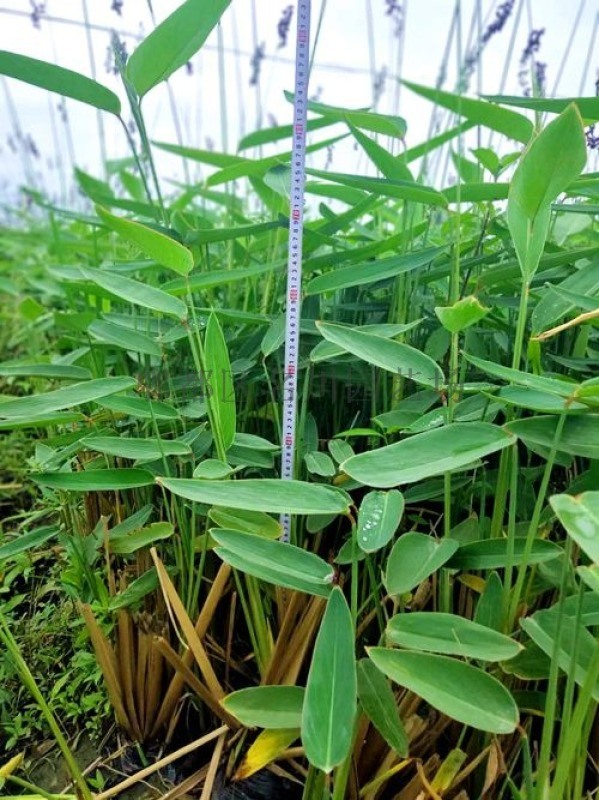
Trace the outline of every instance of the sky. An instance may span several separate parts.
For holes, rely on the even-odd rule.
[[[456,89],[459,67],[507,4],[495,0],[312,0],[312,29],[313,63],[309,93],[323,102],[348,108],[367,107],[404,116],[408,123],[406,146],[413,146],[427,137],[432,106],[399,84],[398,78],[434,86],[447,53],[445,89]],[[143,110],[152,140],[178,142],[177,127],[186,146],[236,152],[240,137],[257,128],[291,122],[292,109],[283,92],[293,89],[294,22],[286,44],[281,41],[276,27],[287,5],[286,0],[232,0],[219,27],[191,63],[145,98]],[[127,145],[121,126],[107,113],[99,117],[95,110],[5,77],[0,83],[0,202],[11,201],[22,184],[33,184],[59,203],[74,199],[70,190],[73,164],[94,175],[103,175],[102,151],[110,160],[127,156]],[[46,60],[92,76],[125,98],[117,76],[112,73],[108,56],[112,30],[117,31],[129,54],[153,26],[151,7],[158,23],[178,6],[178,0],[13,0],[0,0],[0,48]],[[531,31],[544,29],[536,58],[546,65],[547,93],[559,95],[594,94],[599,72],[599,0],[512,0],[513,10],[502,29],[490,37],[480,52],[479,67],[469,78],[468,92],[520,94],[531,75],[519,65]],[[358,171],[365,167],[348,141],[334,147],[331,167],[338,171]],[[159,155],[159,169],[164,179],[176,181],[183,177],[181,159]],[[251,59],[258,50],[263,53],[256,72]],[[319,167],[330,154],[315,155],[313,163]],[[459,5],[461,24],[451,26]],[[31,18],[35,7],[41,12],[37,21]]]

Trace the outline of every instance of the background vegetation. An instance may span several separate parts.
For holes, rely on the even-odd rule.
[[[238,790],[312,798],[584,798],[596,794],[599,680],[598,487],[598,303],[597,174],[589,166],[599,114],[597,97],[545,98],[534,30],[520,63],[530,96],[483,97],[402,82],[435,109],[429,138],[408,150],[402,146],[408,122],[396,115],[310,102],[310,154],[351,141],[371,166],[355,173],[308,167],[296,482],[278,480],[291,127],[265,127],[243,138],[236,154],[150,140],[144,99],[200,49],[229,2],[188,0],[141,42],[127,60],[114,50],[127,102],[95,80],[14,53],[0,52],[0,73],[84,104],[120,122],[132,154],[107,165],[105,177],[74,171],[86,209],[71,211],[33,187],[25,190],[31,208],[0,232],[2,470],[0,721],[6,758],[0,777],[12,793],[113,797],[151,778],[156,792],[170,799],[190,791],[223,798]],[[159,179],[155,154],[164,151],[208,170],[205,180],[174,183]],[[477,40],[481,49],[519,9],[504,2]],[[475,71],[481,50],[459,50],[464,80]],[[280,513],[293,513],[292,543],[280,542]],[[59,747],[66,771],[55,769]]]

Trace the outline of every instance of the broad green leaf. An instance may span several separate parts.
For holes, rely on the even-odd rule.
[[[258,147],[278,141],[291,138],[294,132],[293,125],[280,125],[266,128],[262,128],[245,135],[238,143],[238,151],[246,150],[250,148]],[[306,127],[307,132],[311,132],[335,124],[336,120],[324,118],[312,119],[308,121]]]
[[[222,560],[239,570],[266,582],[319,596],[326,597],[330,594],[333,584],[334,571],[332,567],[317,555],[285,542],[266,539],[252,534],[232,530],[212,529],[211,536],[217,544],[215,552]]]
[[[7,419],[3,419],[0,413],[0,430],[15,430],[29,428],[41,428],[58,427],[77,422],[84,422],[85,416],[78,412],[59,412],[61,411],[48,414],[36,414],[32,416],[18,416]]]
[[[311,280],[304,291],[308,295],[318,294],[329,291],[336,291],[350,287],[372,283],[393,278],[401,274],[421,268],[429,264],[435,258],[445,251],[445,248],[430,248],[411,253],[373,261],[369,261],[343,268],[329,270]]]
[[[599,491],[591,491],[575,496],[566,494],[556,495],[550,498],[550,503],[560,521],[568,534],[595,565],[599,564]]]
[[[329,323],[318,322],[316,326],[325,339],[368,363],[423,385],[440,389],[444,384],[445,380],[442,370],[430,357],[408,345],[356,329]]]
[[[137,383],[132,377],[118,376],[86,381],[45,393],[18,398],[4,402],[0,401],[0,418],[9,419],[20,417],[46,415],[53,412],[85,404],[134,387]]]
[[[109,540],[109,547],[111,552],[115,554],[124,555],[132,554],[140,549],[149,547],[156,542],[171,538],[174,532],[174,528],[172,524],[168,522],[156,522],[146,527],[137,529],[130,533],[118,535],[114,535],[114,531],[111,532]]]
[[[485,586],[481,596],[476,606],[474,621],[478,623],[494,630],[501,631],[503,627],[503,611],[502,606],[504,589],[502,580],[497,572],[492,572],[487,578],[485,582]],[[474,535],[476,536],[478,532],[475,528]]]
[[[336,473],[336,467],[333,461],[329,455],[325,453],[317,451],[310,451],[304,455],[304,461],[307,469],[310,474],[314,474],[323,477],[333,477]]]
[[[565,422],[557,443],[557,450],[575,456],[580,456],[595,459],[599,458],[599,416],[594,414],[586,414],[581,416],[569,416]],[[558,416],[537,416],[513,421],[506,425],[507,430],[512,433],[533,449],[540,448],[544,451],[550,450],[554,445],[559,418]]]
[[[159,344],[148,336],[138,331],[129,329],[104,320],[96,320],[88,327],[88,332],[94,340],[108,344],[114,345],[126,351],[136,352],[157,357],[161,356],[162,350]]]
[[[141,469],[132,468],[130,469],[101,469],[73,472],[36,473],[32,475],[33,479],[42,486],[65,491],[78,491],[82,492],[97,491],[112,491],[129,489],[152,485],[155,477],[150,473]]]
[[[412,436],[391,445],[356,455],[341,464],[341,470],[360,483],[377,488],[389,488],[418,481],[453,470],[461,469],[478,460],[514,443],[515,439],[501,428],[488,423],[478,422],[467,422],[452,424]]]
[[[357,541],[360,548],[365,552],[374,552],[385,546],[392,538],[398,529],[403,513],[405,504],[403,496],[398,490],[392,490],[387,492],[377,491],[370,492],[363,497],[359,507],[357,530]]]
[[[75,365],[46,363],[18,364],[0,364],[0,376],[19,376],[36,378],[36,377],[59,380],[84,380],[92,378],[89,369]]]
[[[257,727],[275,730],[296,728],[300,728],[305,691],[303,687],[293,686],[258,686],[239,690],[228,695],[222,702],[226,710],[246,727]]]
[[[447,567],[458,570],[478,570],[503,568],[511,564],[517,566],[524,563],[524,559],[526,552],[526,537],[514,537],[512,546],[507,539],[490,539],[471,542],[462,545],[447,563]],[[525,563],[529,565],[542,563],[560,556],[564,551],[555,543],[537,538],[533,543],[531,552]]]
[[[423,320],[417,320],[406,324],[394,324],[384,323],[361,326],[358,329],[353,326],[342,326],[352,330],[356,330],[385,338],[394,338],[418,326]],[[321,341],[314,347],[310,353],[310,360],[315,363],[330,360],[340,356],[347,355],[347,351],[342,347],[326,339]]]
[[[114,396],[102,399],[99,403],[102,407],[111,411],[116,414],[121,414],[141,419],[179,419],[179,413],[176,408],[168,404],[158,401],[152,401],[142,397],[126,396]]]
[[[179,441],[144,438],[134,438],[114,436],[90,436],[81,440],[82,444],[92,450],[125,459],[151,461],[160,459],[164,456],[183,456],[191,454],[191,448],[183,442]]]
[[[586,163],[586,145],[582,120],[575,106],[571,105],[557,118],[548,125],[531,141],[518,166],[510,184],[507,213],[508,223],[524,278],[529,281],[537,270],[549,229],[552,202],[580,174]]]
[[[526,387],[516,386],[503,387],[498,393],[488,395],[512,406],[524,408],[547,414],[568,413],[583,410],[587,407],[582,403],[574,402],[568,398],[562,397],[552,393]]]
[[[599,641],[584,627],[576,624],[573,619],[564,617],[561,623],[558,642],[559,611],[555,609],[548,609],[536,612],[533,616],[521,620],[520,624],[526,633],[547,656],[552,659],[557,650],[557,662],[560,669],[573,677],[576,682],[581,686],[585,683],[589,669],[599,647]],[[599,682],[596,683],[593,689],[593,698],[599,702]]]
[[[349,127],[354,137],[372,162],[383,175],[386,178],[392,180],[403,180],[412,181],[412,176],[403,158],[403,155],[397,156],[393,155],[377,142],[364,134],[360,130],[350,123]]]
[[[211,312],[207,325],[204,342],[205,352],[206,378],[210,387],[210,396],[209,401],[212,407],[214,418],[214,423],[217,427],[219,435],[225,449],[229,449],[235,439],[236,419],[235,393],[231,368],[227,347],[217,315]]]
[[[148,257],[160,264],[182,275],[187,275],[193,267],[194,261],[190,250],[175,240],[156,230],[134,221],[113,215],[100,206],[96,206],[96,212],[105,224],[124,239],[134,244]]]
[[[266,358],[270,355],[275,352],[283,345],[285,337],[285,315],[281,314],[275,318],[264,335],[261,345],[262,354]]]
[[[50,539],[56,537],[60,529],[56,526],[44,526],[27,533],[18,535],[6,542],[0,546],[0,562],[18,555],[40,546]]]
[[[164,284],[163,290],[175,296],[187,294],[188,291],[199,292],[215,287],[261,276],[267,274],[275,273],[283,269],[283,263],[278,264],[262,264],[227,270],[212,270],[202,273],[196,272],[186,279],[175,279]],[[213,309],[220,316],[224,315],[225,309]],[[239,308],[237,312],[238,316],[234,317],[236,321],[242,317],[242,312]],[[266,323],[263,315],[260,320],[261,324]]]
[[[209,176],[206,182],[207,186],[213,187],[245,177],[252,178],[262,178],[271,168],[290,161],[293,152],[289,151],[284,153],[277,154],[257,159],[240,159],[235,163]],[[333,145],[342,140],[346,136],[338,136],[308,145],[306,149],[307,154],[319,151]],[[277,206],[280,206],[280,200],[261,180],[261,187],[272,195],[277,198]],[[307,238],[310,232],[308,228],[304,233]]]
[[[383,115],[366,109],[350,109],[333,106],[311,100],[307,104],[308,110],[332,121],[344,122],[357,128],[384,135],[400,138],[404,138],[407,128],[406,120],[398,116]],[[284,92],[288,102],[293,102],[293,95],[288,92]]]
[[[93,282],[109,293],[128,303],[183,319],[187,318],[187,307],[185,303],[161,290],[135,280],[105,270],[93,269],[80,269],[84,277]]]
[[[118,593],[110,599],[109,606],[109,610],[114,611],[124,608],[128,608],[136,605],[145,597],[158,588],[159,582],[156,569],[153,567],[126,586],[126,588]]]
[[[510,693],[498,680],[475,667],[449,657],[424,653],[404,652],[375,647],[368,650],[368,655],[380,670],[401,686],[409,689],[442,713],[471,727],[491,733],[504,734],[513,732],[517,726],[519,717],[517,706]]]
[[[538,97],[504,96],[486,96],[486,99],[494,103],[498,103],[527,109],[540,112],[547,112],[556,114],[560,114],[572,105],[576,105],[581,115],[585,120],[592,121],[599,121],[599,98],[593,97],[552,98]]]
[[[491,183],[481,183],[463,184],[455,185],[443,188],[443,193],[449,203],[456,203],[459,201],[463,203],[474,203],[498,201],[507,199],[509,192],[509,184],[502,182],[495,182]]]
[[[599,566],[595,565],[589,567],[585,566],[580,566],[577,568],[577,572],[585,584],[599,596]]]
[[[551,286],[552,291],[546,291],[541,294],[539,301],[534,307],[531,317],[532,332],[536,334],[548,329],[563,317],[575,308],[575,304],[571,296],[562,294],[563,291],[592,296],[599,290],[599,273],[597,260],[593,259],[590,263],[578,269],[559,283]]]
[[[189,61],[199,50],[230,4],[231,0],[187,0],[151,32],[138,46],[128,59],[126,67],[126,75],[138,95],[142,97],[157,84],[168,79],[173,73]]]
[[[6,51],[0,51],[0,74],[23,81],[27,83],[90,105],[118,116],[122,113],[119,97],[104,86],[89,78],[71,70],[63,68],[45,61]]]
[[[233,472],[233,468],[228,464],[217,459],[208,458],[202,461],[196,466],[193,472],[193,477],[196,478],[212,480],[219,480],[227,477]]]
[[[560,397],[567,398],[574,397],[578,384],[556,378],[550,378],[525,372],[466,354],[465,358],[476,367],[487,374],[506,382],[529,388],[543,392],[552,393]]]
[[[458,549],[458,541],[448,538],[436,540],[431,536],[414,532],[410,532],[399,537],[392,550],[387,561],[384,582],[388,592],[392,595],[401,595],[409,592],[416,587],[424,580],[445,565]]]
[[[409,751],[409,741],[399,713],[397,702],[388,682],[381,672],[369,658],[363,658],[357,664],[357,685],[359,702],[363,710],[385,741],[401,758],[405,758]]]
[[[209,509],[208,516],[215,524],[224,529],[231,529],[262,536],[266,538],[277,539],[282,535],[282,527],[279,521],[264,512],[228,509],[217,507]]]
[[[458,615],[447,613],[426,611],[399,614],[391,618],[386,629],[386,635],[391,642],[407,649],[433,652],[486,661],[503,661],[515,657],[522,649],[519,644],[508,637],[489,628]]]
[[[434,206],[446,207],[447,203],[445,196],[433,188],[415,182],[395,179],[391,180],[383,178],[374,178],[351,174],[330,172],[323,170],[309,168],[305,171],[309,175],[368,192],[380,197],[386,197]]]
[[[458,300],[454,305],[445,307],[435,307],[435,312],[441,323],[445,329],[452,333],[458,333],[483,319],[488,314],[490,309],[484,307],[475,296],[469,296]]]
[[[238,509],[276,513],[303,514],[348,513],[350,498],[343,492],[335,488],[319,484],[312,484],[296,480],[288,481],[270,478],[260,479],[247,479],[223,482],[219,482],[191,479],[165,478],[157,479],[165,488],[177,495],[192,501],[212,505],[223,506],[229,509]]]
[[[414,92],[440,106],[447,109],[477,125],[481,125],[503,134],[511,139],[515,139],[525,144],[529,141],[533,133],[533,125],[524,115],[502,108],[484,100],[467,97],[420,85],[405,80],[401,82]]]
[[[308,759],[311,764],[326,773],[342,763],[348,755],[352,747],[357,708],[357,685],[354,634],[354,628],[350,612],[341,589],[335,587],[330,595],[316,640],[307,682],[301,725],[302,742]]]

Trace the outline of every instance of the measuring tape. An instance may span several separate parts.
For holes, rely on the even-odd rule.
[[[296,401],[300,330],[303,221],[307,112],[309,71],[310,11],[311,0],[297,0],[297,24],[294,112],[291,169],[290,204],[290,221],[288,257],[283,398],[282,447],[281,477],[285,480],[293,479],[294,473],[297,405]],[[291,533],[291,518],[288,513],[281,516],[283,529],[282,541],[289,541]]]

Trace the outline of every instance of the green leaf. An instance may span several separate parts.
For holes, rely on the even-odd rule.
[[[471,98],[420,85],[406,81],[401,82],[414,92],[438,105],[451,111],[475,124],[483,126],[503,134],[511,139],[515,139],[525,144],[529,141],[533,133],[533,124],[523,115],[497,106],[484,100]]]
[[[93,282],[111,294],[128,303],[183,319],[187,318],[187,307],[185,303],[161,290],[129,278],[103,270],[95,269],[80,269],[84,277]]]
[[[40,546],[50,539],[55,537],[59,532],[58,526],[44,526],[24,534],[21,534],[4,543],[0,548],[0,562],[12,558],[24,552]]]
[[[533,389],[541,392],[552,393],[560,397],[567,398],[574,397],[578,384],[556,378],[550,378],[525,372],[466,354],[465,358],[476,367],[487,374],[506,382]]]
[[[137,383],[132,377],[118,376],[86,381],[45,393],[18,398],[4,402],[0,401],[0,418],[9,419],[20,417],[46,415],[53,412],[85,404],[134,387]]]
[[[84,380],[92,378],[89,369],[75,365],[46,363],[18,364],[0,364],[0,376],[11,377],[9,376],[36,377],[59,380]]]
[[[550,498],[550,503],[560,521],[568,534],[594,564],[599,564],[599,491],[591,491],[575,496],[566,494],[556,495]]]
[[[86,419],[83,414],[76,412],[66,412],[66,411],[47,414],[38,414],[31,416],[18,416],[7,419],[2,419],[0,413],[0,430],[15,430],[29,428],[40,428],[59,427],[69,424],[78,422],[82,422]]]
[[[212,407],[214,417],[214,421],[225,450],[231,446],[235,437],[236,421],[236,414],[235,395],[231,367],[225,339],[217,315],[213,312],[209,317],[205,337],[205,349],[206,377],[210,385],[210,394],[209,401]]]
[[[265,537],[271,539],[278,539],[282,534],[282,527],[278,520],[263,512],[255,511],[223,509],[218,507],[209,509],[208,516],[217,525],[222,528],[236,530]]]
[[[508,224],[514,243],[523,275],[528,282],[537,270],[549,229],[552,202],[580,174],[586,163],[586,141],[581,117],[575,106],[571,105],[561,115],[542,130],[531,142],[524,154],[511,181],[507,212]]]
[[[510,693],[499,681],[477,668],[449,657],[424,653],[404,652],[375,647],[368,650],[368,655],[379,669],[397,683],[415,693],[439,711],[456,720],[477,729],[491,733],[504,734],[513,732],[517,726],[519,717],[517,706]]]
[[[330,595],[315,644],[306,689],[301,726],[302,742],[308,759],[311,764],[326,773],[343,762],[351,750],[357,709],[357,687],[354,633],[352,618],[343,594],[339,587],[335,587]]]
[[[494,103],[498,103],[527,109],[540,112],[547,112],[557,114],[561,113],[567,109],[570,105],[576,105],[581,115],[586,120],[591,121],[599,121],[599,98],[593,97],[551,98],[509,96],[486,96],[486,99]]]
[[[127,396],[113,396],[100,400],[99,405],[117,414],[121,414],[141,419],[179,419],[179,414],[177,409],[170,405],[159,401],[151,401],[141,397]]]
[[[599,643],[589,631],[580,625],[576,624],[572,618],[562,617],[558,641],[559,609],[546,609],[535,613],[532,617],[521,620],[521,626],[540,649],[552,660],[557,652],[557,663],[561,670],[572,676],[579,686],[583,686],[587,678],[588,671],[596,655]],[[593,698],[599,702],[599,681],[593,688]]]
[[[153,567],[133,581],[123,590],[110,599],[109,606],[109,610],[116,611],[123,608],[128,608],[136,605],[146,596],[157,589],[159,584],[157,570]]]
[[[484,307],[475,296],[469,296],[459,300],[451,306],[445,307],[435,307],[434,311],[445,329],[452,333],[458,333],[483,319],[488,314],[490,309]]]
[[[96,320],[88,327],[88,332],[92,337],[95,340],[116,346],[126,351],[135,352],[157,357],[161,356],[162,350],[159,344],[149,337],[135,330],[102,320]]]
[[[517,566],[525,563],[526,547],[526,537],[514,537],[512,546],[507,539],[491,539],[472,542],[461,545],[458,551],[451,558],[447,564],[448,568],[459,570],[470,570],[497,569],[512,565]],[[526,563],[530,565],[544,562],[560,556],[564,551],[555,543],[537,538],[533,543],[530,556],[526,558]],[[511,553],[509,547],[513,548]]]
[[[311,100],[307,104],[307,110],[324,117],[329,120],[339,122],[344,122],[357,128],[384,135],[400,138],[404,138],[407,128],[406,120],[398,116],[383,115],[366,109],[350,109],[333,106]],[[288,102],[293,102],[293,95],[288,92],[284,92]]]
[[[392,180],[403,180],[412,181],[412,176],[403,158],[403,155],[397,156],[393,155],[374,140],[364,134],[360,130],[350,123],[349,127],[354,137],[366,153],[371,161],[383,175],[386,178]]]
[[[412,380],[416,383],[440,389],[444,385],[445,379],[442,370],[429,356],[408,345],[356,329],[329,323],[317,322],[317,328],[326,340],[340,347],[366,362],[395,374]]]
[[[503,626],[502,600],[504,587],[501,579],[497,572],[493,572],[486,578],[485,587],[476,607],[474,621],[478,623],[494,630],[501,631]]]
[[[304,459],[308,472],[323,477],[333,477],[336,473],[336,468],[334,462],[328,454],[317,451],[311,451],[305,454]]]
[[[500,427],[487,423],[467,422],[450,424],[444,427],[424,432],[390,445],[354,456],[341,464],[341,470],[360,483],[379,488],[390,488],[402,484],[416,482],[432,476],[463,468],[482,458],[514,443],[514,438]]]
[[[96,206],[96,212],[105,224],[126,240],[134,244],[149,258],[181,275],[187,275],[195,265],[191,251],[175,240],[156,230],[134,221],[113,215],[100,206]]]
[[[557,443],[557,450],[575,456],[580,456],[595,459],[599,458],[599,416],[594,414],[587,414],[580,416],[569,416],[565,422]],[[519,438],[532,449],[539,448],[545,451],[550,450],[554,445],[557,427],[559,423],[559,416],[537,416],[513,421],[506,425],[506,429]]]
[[[424,580],[445,565],[458,548],[458,541],[448,538],[436,540],[431,536],[415,532],[411,532],[402,535],[395,544],[387,561],[384,582],[388,592],[392,595],[401,595],[409,592]]]
[[[219,480],[227,477],[233,472],[233,468],[228,464],[217,459],[208,458],[202,461],[196,466],[193,472],[193,477],[196,478],[211,480]]]
[[[81,440],[82,444],[92,450],[125,459],[152,461],[167,456],[177,455],[182,456],[191,454],[191,448],[183,442],[179,441],[145,438],[133,438],[114,436],[91,436]]]
[[[407,614],[399,614],[391,618],[387,626],[386,635],[393,643],[412,650],[427,651],[486,661],[503,661],[515,657],[522,649],[519,644],[508,637],[489,628],[458,615],[447,613],[426,611]]]
[[[188,0],[180,6],[148,35],[129,57],[126,67],[126,75],[140,98],[159,83],[166,80],[177,70],[189,61],[203,45],[208,36],[230,4],[231,0]]]
[[[7,51],[0,51],[0,74],[20,80],[27,83],[90,105],[118,116],[122,112],[119,97],[104,86],[76,72],[55,65],[50,63]]]
[[[391,540],[398,528],[402,517],[405,505],[403,496],[398,490],[392,490],[387,492],[375,491],[367,493],[362,500],[359,508],[357,530],[357,542],[363,552],[375,552],[383,547]]]
[[[37,473],[32,476],[35,481],[41,485],[49,488],[67,491],[87,492],[92,491],[112,491],[143,487],[154,484],[154,475],[144,470],[132,468],[130,469],[99,469],[68,473],[69,472]]]
[[[330,172],[323,170],[309,168],[305,171],[309,175],[368,192],[380,197],[386,197],[434,206],[444,207],[448,204],[445,196],[433,188],[412,181],[398,180],[391,180],[384,178],[374,178],[350,174]]]
[[[385,741],[401,758],[405,758],[409,751],[409,741],[399,713],[395,697],[387,681],[383,675],[370,659],[364,658],[357,663],[357,681],[358,697],[363,710]]]
[[[223,506],[229,509],[240,509],[276,513],[305,514],[348,513],[350,500],[347,495],[336,488],[294,480],[290,481],[269,478],[261,479],[247,479],[223,482],[217,482],[201,480],[169,478],[157,479],[165,488],[177,495],[193,501],[211,505]]]
[[[113,554],[126,555],[132,554],[140,549],[149,547],[156,542],[171,538],[174,532],[174,528],[172,524],[168,522],[156,522],[144,528],[137,529],[130,533],[115,535],[111,532],[109,540],[109,546],[110,550]]]
[[[350,330],[355,330],[384,338],[394,338],[418,326],[422,320],[417,320],[406,324],[394,324],[384,323],[361,326],[358,328],[351,326],[343,326]],[[330,360],[340,356],[346,355],[347,351],[342,347],[327,340],[322,340],[314,347],[310,353],[310,360],[315,363]]]
[[[416,252],[378,260],[368,261],[343,268],[330,270],[312,279],[305,288],[306,295],[313,295],[386,280],[397,276],[426,266],[436,257],[445,252],[445,248],[427,248]]]
[[[293,686],[280,686],[276,685],[246,688],[229,694],[222,702],[226,710],[246,727],[259,727],[273,730],[280,729],[300,728],[305,691],[303,687]]]
[[[218,546],[215,551],[222,560],[239,570],[266,582],[323,597],[327,597],[330,593],[333,585],[334,572],[331,566],[317,555],[285,542],[266,539],[247,533],[231,530],[211,529],[211,535]]]

